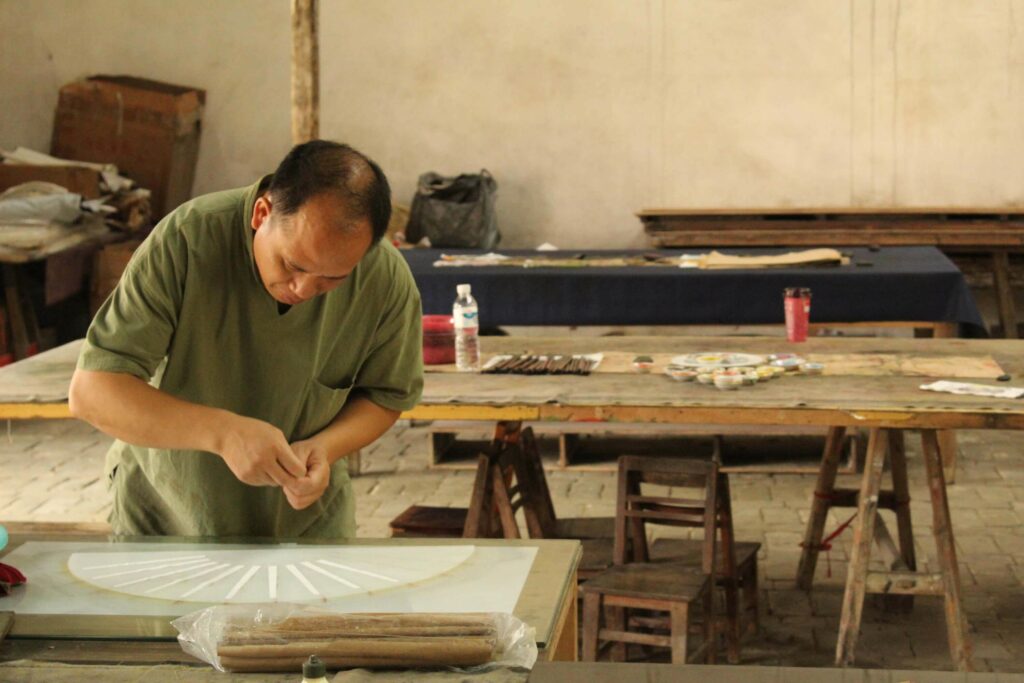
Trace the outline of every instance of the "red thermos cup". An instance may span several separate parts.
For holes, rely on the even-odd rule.
[[[455,332],[451,315],[424,315],[422,324],[423,336],[423,348],[424,364],[429,365],[455,363]]]
[[[811,290],[807,288],[785,288],[784,295],[785,321],[788,342],[801,342],[806,341],[808,333],[810,305],[811,301]]]

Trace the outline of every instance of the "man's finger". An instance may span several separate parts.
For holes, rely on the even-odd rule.
[[[298,478],[293,478],[291,482],[284,487],[288,493],[289,492],[295,495],[308,495],[315,489],[315,485],[309,476],[305,476]]]
[[[314,502],[318,499],[316,497],[300,495],[294,495],[287,490],[285,490],[286,498],[293,509],[300,510],[310,506]]]
[[[274,462],[267,468],[266,472],[276,485],[286,488],[295,486],[296,479],[285,470],[279,462]]]
[[[277,461],[292,477],[301,477],[306,474],[306,465],[294,452],[290,447],[285,446],[280,448],[277,454]]]

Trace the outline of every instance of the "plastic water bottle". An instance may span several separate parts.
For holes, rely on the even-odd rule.
[[[471,295],[471,286],[467,284],[458,284],[457,289],[457,297],[453,306],[453,319],[455,331],[456,366],[459,371],[478,371],[480,364],[480,356],[478,343],[479,323],[478,306],[476,301]]]

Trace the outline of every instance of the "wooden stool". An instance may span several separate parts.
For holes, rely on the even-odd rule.
[[[693,654],[694,659],[702,653],[710,664],[716,657],[715,592],[711,577],[717,577],[725,586],[727,625],[726,633],[730,660],[739,659],[737,580],[731,517],[727,507],[728,487],[726,476],[719,472],[717,463],[632,456],[623,456],[619,461],[614,567],[581,585],[584,604],[583,637],[583,660],[597,661],[601,641],[613,641],[612,659],[624,659],[626,642],[672,648],[672,663],[685,663],[689,658],[690,604],[701,603],[703,608],[703,644]],[[646,526],[650,524],[701,528],[703,532],[699,567],[688,561],[650,561]],[[644,495],[641,488],[644,483],[703,490],[701,499]],[[645,633],[630,627],[659,628],[665,620],[646,616],[630,615],[628,610],[647,610],[668,613],[668,635]],[[722,566],[720,570],[717,541],[720,534]],[[603,611],[605,627],[600,626]]]

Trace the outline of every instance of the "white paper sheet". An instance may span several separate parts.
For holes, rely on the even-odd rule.
[[[290,602],[299,599],[333,610],[352,612],[513,612],[536,555],[537,548],[460,545],[445,546],[329,545],[276,545],[255,546],[208,544],[69,542],[28,542],[6,555],[4,561],[23,571],[30,581],[0,600],[0,609],[26,614],[158,616],[180,616],[207,604],[220,604],[252,565],[264,567],[239,589],[238,597],[268,599],[270,566],[275,568],[278,592],[273,599]],[[242,567],[203,587],[185,599],[165,593],[162,598],[116,592],[77,578],[67,564],[75,553],[74,570],[96,576],[139,568],[146,565],[124,566],[125,562],[160,559],[167,572],[187,565],[167,566],[203,555],[225,567],[177,585],[188,591],[236,566]],[[369,590],[337,591],[329,585],[338,583],[302,563],[309,562]],[[403,582],[395,584],[323,563],[329,562],[379,574]],[[376,573],[367,562],[375,551],[391,567]],[[321,595],[313,596],[287,565],[293,565]],[[97,571],[85,568],[120,564]],[[170,575],[164,583],[182,576]],[[141,582],[152,588],[158,582]],[[125,582],[134,576],[122,575]],[[153,553],[167,554],[158,559]],[[420,564],[427,568],[414,570]]]

